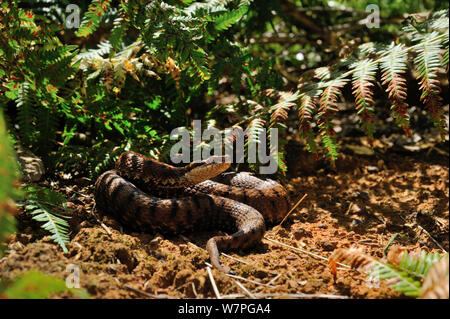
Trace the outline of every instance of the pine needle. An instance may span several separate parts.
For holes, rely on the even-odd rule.
[[[287,218],[297,207],[307,196],[307,194],[305,194],[293,207],[286,215],[280,223],[279,225],[281,226],[281,225]]]

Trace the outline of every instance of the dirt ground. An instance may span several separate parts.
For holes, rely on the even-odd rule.
[[[212,276],[221,296],[228,298],[264,297],[269,298],[319,297],[380,298],[405,298],[382,283],[378,286],[367,280],[367,276],[356,271],[339,268],[335,283],[326,260],[335,249],[345,247],[360,247],[373,257],[382,258],[384,249],[390,239],[398,232],[394,242],[410,249],[423,249],[442,252],[438,245],[449,251],[449,170],[448,153],[443,155],[433,150],[405,153],[391,151],[369,155],[359,155],[344,148],[344,154],[336,163],[335,169],[322,165],[306,152],[297,150],[288,160],[290,170],[285,182],[293,205],[306,194],[306,198],[281,226],[269,227],[262,242],[248,252],[237,251],[221,256],[221,261],[235,272],[235,278],[212,269]],[[102,216],[94,208],[91,182],[85,180],[59,187],[69,199],[69,207],[74,209],[71,220],[71,241],[66,255],[26,214],[19,215],[19,232],[9,238],[9,252],[0,262],[0,276],[11,278],[32,268],[62,278],[67,278],[66,266],[73,264],[80,266],[80,284],[94,298],[216,298],[206,266],[209,260],[205,247],[206,240],[218,232],[211,231],[167,238],[159,234],[132,233],[124,231],[113,219]]]

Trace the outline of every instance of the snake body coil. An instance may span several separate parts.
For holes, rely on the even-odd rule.
[[[141,231],[168,233],[181,233],[195,230],[218,229],[232,233],[231,235],[215,236],[208,240],[207,247],[212,265],[221,271],[229,272],[219,261],[219,250],[232,250],[249,248],[261,240],[265,231],[265,220],[270,223],[278,222],[287,213],[289,206],[289,197],[284,187],[270,179],[260,179],[247,172],[237,173],[222,173],[231,165],[221,157],[212,157],[204,161],[191,163],[184,167],[175,167],[151,159],[133,152],[124,152],[117,161],[115,170],[104,172],[96,181],[94,195],[98,209],[113,216],[129,228]]]

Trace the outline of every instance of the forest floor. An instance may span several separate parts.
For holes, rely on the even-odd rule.
[[[382,259],[384,249],[392,237],[398,234],[393,242],[409,250],[420,249],[443,252],[439,246],[449,251],[449,170],[448,153],[436,147],[397,151],[393,149],[374,152],[367,148],[365,139],[343,147],[343,153],[333,169],[321,164],[305,151],[288,147],[290,170],[285,181],[293,205],[306,194],[306,198],[281,226],[269,227],[262,242],[248,252],[237,251],[221,256],[221,262],[233,270],[237,277],[231,277],[213,269],[211,273],[220,294],[225,298],[265,297],[272,298],[306,297],[391,298],[404,297],[383,284],[371,282],[365,274],[339,267],[335,282],[326,260],[336,248],[360,247],[369,255]],[[9,237],[9,250],[4,258],[0,260],[0,276],[11,278],[32,268],[64,279],[68,276],[67,265],[74,264],[80,267],[80,285],[94,298],[216,298],[206,266],[209,260],[205,247],[206,240],[218,232],[213,231],[170,237],[154,234],[125,232],[113,219],[101,215],[94,207],[91,182],[87,180],[56,185],[69,199],[69,207],[74,209],[71,220],[71,238],[66,255],[27,214],[19,215],[19,232]]]

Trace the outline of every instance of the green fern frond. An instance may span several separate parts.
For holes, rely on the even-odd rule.
[[[103,17],[107,11],[111,4],[111,0],[94,0],[89,6],[88,10],[85,14],[80,26],[76,34],[77,36],[82,37],[86,37],[94,32],[98,28]]]
[[[245,144],[247,146],[253,143],[257,144],[261,143],[260,137],[261,135],[264,131],[264,126],[265,122],[263,119],[257,118],[253,120],[252,120],[247,127],[246,131],[247,133],[247,140]]]
[[[437,253],[428,253],[422,250],[419,257],[409,255],[407,252],[404,252],[403,256],[398,266],[397,265],[398,269],[402,270],[413,276],[417,278],[425,278],[430,268],[433,264],[441,259],[440,255]]]
[[[17,119],[19,126],[19,133],[24,143],[29,144],[33,142],[35,134],[35,130],[34,130],[36,119],[37,113],[34,107],[34,99],[33,95],[31,91],[31,85],[25,81],[24,83],[20,84],[20,87],[18,91],[18,95],[16,100],[16,104],[18,109]]]
[[[417,297],[420,295],[423,281],[431,267],[442,258],[446,258],[446,256],[440,257],[438,253],[427,253],[422,250],[419,256],[411,256],[405,251],[399,264],[397,265],[384,264],[380,262],[376,261],[370,275],[383,280],[393,280],[392,288],[409,296]]]
[[[223,31],[228,29],[234,24],[240,20],[247,12],[249,7],[248,2],[249,1],[243,1],[240,5],[236,10],[232,10],[222,14],[215,18],[214,23],[214,28],[218,31]]]
[[[408,272],[397,269],[391,265],[382,263],[375,261],[373,265],[373,269],[370,273],[370,276],[383,280],[394,279],[396,282],[390,286],[397,291],[403,293],[408,296],[417,297],[420,295],[421,283],[410,276]]]
[[[129,26],[124,17],[124,12],[122,7],[119,11],[118,16],[114,21],[113,25],[114,25],[113,29],[111,30],[111,34],[109,38],[109,40],[114,49],[119,50],[122,48],[122,44],[123,38]]]
[[[51,234],[51,239],[61,247],[65,253],[68,251],[66,245],[70,239],[68,234],[69,232],[69,225],[67,221],[68,217],[56,211],[56,209],[66,209],[63,204],[65,203],[65,199],[63,195],[52,190],[46,188],[28,185],[25,189],[27,195],[25,200],[17,205],[23,206],[27,213],[33,216],[32,218],[37,221],[43,223],[41,227],[46,230]]]
[[[446,33],[445,31],[445,36],[442,44],[443,44],[445,52],[444,50],[444,52],[442,60],[444,66],[446,66],[448,72],[449,58],[449,30],[447,29]]]

